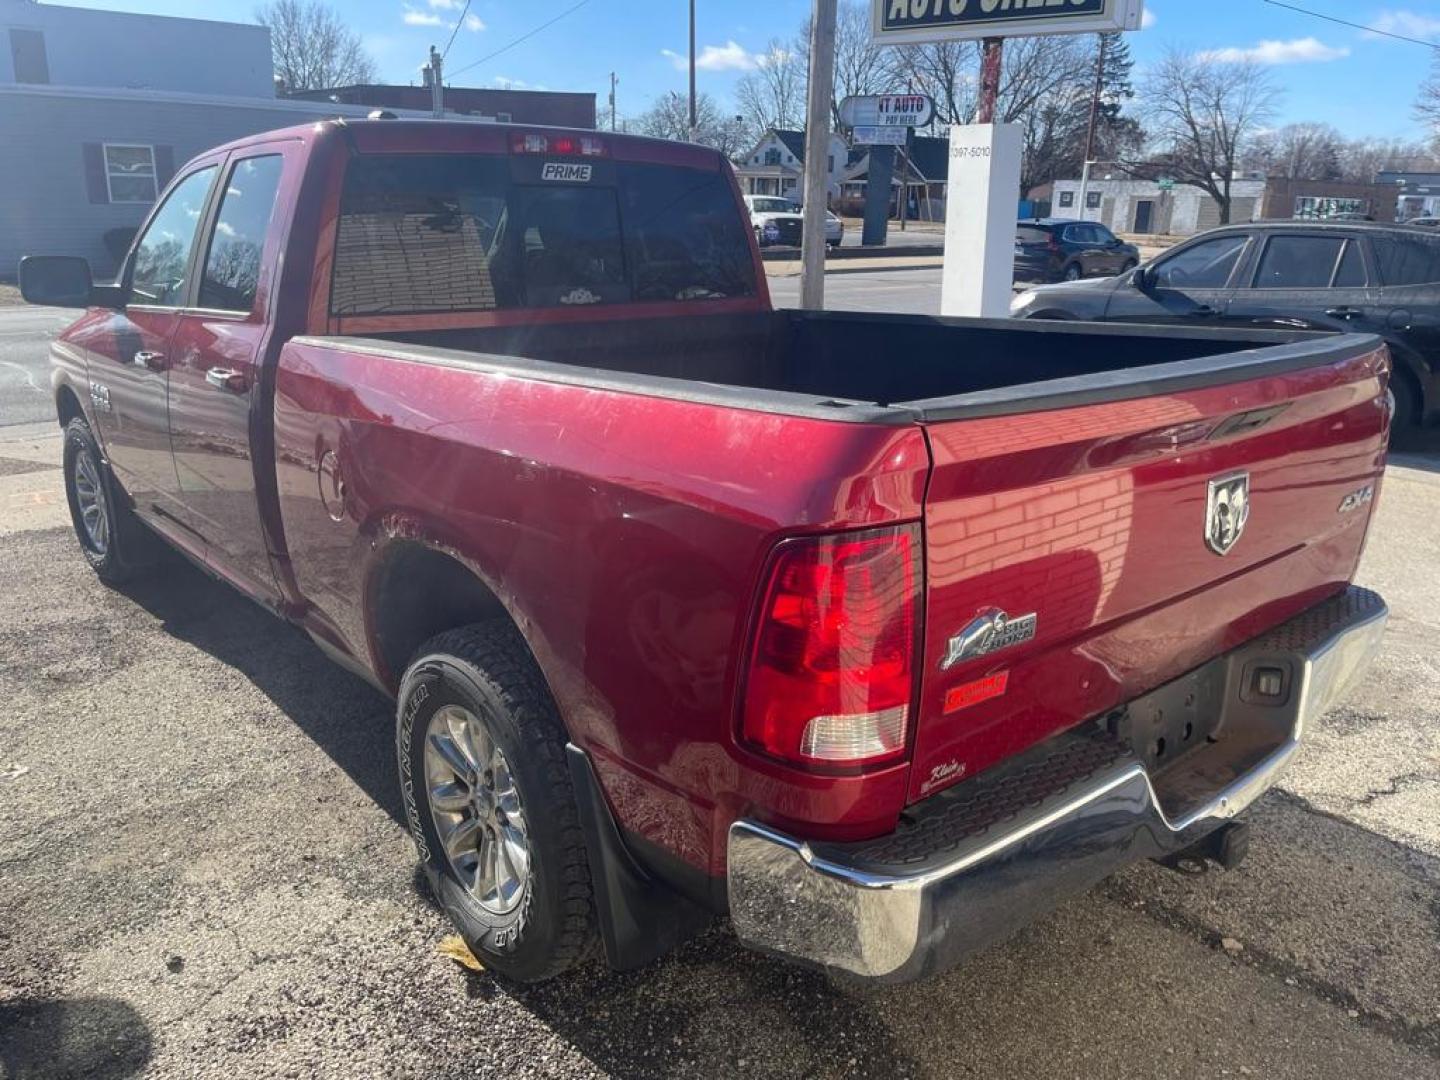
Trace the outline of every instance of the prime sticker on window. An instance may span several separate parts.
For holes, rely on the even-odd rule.
[[[592,166],[588,164],[551,162],[547,162],[542,166],[541,179],[545,181],[588,182],[591,178]]]

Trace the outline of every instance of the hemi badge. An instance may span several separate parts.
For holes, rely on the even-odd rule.
[[[945,695],[943,713],[948,714],[1005,694],[1008,683],[1008,670],[951,688]]]

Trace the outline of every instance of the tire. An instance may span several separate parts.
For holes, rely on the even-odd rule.
[[[555,705],[523,638],[508,620],[497,620],[443,633],[422,646],[402,678],[397,710],[397,756],[406,816],[424,872],[439,903],[476,956],[489,967],[519,982],[538,982],[556,976],[590,953],[597,939],[587,853],[565,754],[566,736]],[[451,839],[453,856],[441,836]]]
[[[1063,280],[1068,281],[1075,281],[1080,280],[1083,276],[1082,268],[1079,263],[1071,263],[1066,265],[1062,273]]]
[[[1414,385],[1405,373],[1397,369],[1393,372],[1390,384],[1394,405],[1391,424],[1393,437],[1402,439],[1410,436],[1419,424],[1419,407],[1418,396]]]
[[[1129,273],[1137,267],[1138,263],[1136,260],[1128,259],[1123,264],[1120,270],[1120,274]]]
[[[63,461],[64,484],[74,530],[85,558],[102,582],[108,585],[118,585],[139,575],[153,563],[155,540],[126,504],[86,420],[76,416],[64,428]]]

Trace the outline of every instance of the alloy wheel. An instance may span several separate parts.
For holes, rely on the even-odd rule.
[[[109,549],[110,539],[110,521],[106,495],[99,466],[88,448],[82,448],[75,454],[73,468],[73,482],[77,504],[86,540],[97,555],[105,555]]]
[[[521,903],[529,879],[531,854],[524,811],[508,762],[483,719],[460,705],[446,705],[435,712],[428,725],[424,749],[426,795],[435,828],[455,877],[483,909],[495,915],[509,914]]]

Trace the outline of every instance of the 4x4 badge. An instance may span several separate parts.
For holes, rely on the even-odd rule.
[[[1036,612],[1012,618],[1003,610],[991,608],[984,611],[948,640],[946,654],[940,664],[941,670],[947,670],[964,660],[986,655],[1031,639],[1035,636],[1038,619]]]

